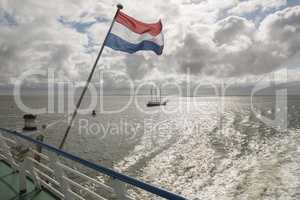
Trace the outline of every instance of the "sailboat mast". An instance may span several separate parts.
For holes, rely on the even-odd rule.
[[[159,92],[160,102],[161,104],[161,88],[159,88]]]
[[[151,86],[150,93],[150,100],[153,101],[153,91],[152,93],[153,86]]]
[[[155,91],[155,99],[157,103],[158,101],[158,91],[156,86]]]

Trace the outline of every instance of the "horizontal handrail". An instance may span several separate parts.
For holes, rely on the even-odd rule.
[[[44,187],[51,192],[57,196],[62,199],[64,199],[64,194],[63,194],[59,191],[53,187],[49,185],[51,185],[51,184],[40,178],[39,179],[38,177],[39,181],[43,183],[43,187]]]
[[[35,150],[36,149],[30,149],[30,151],[44,160],[44,161],[49,162],[50,160],[48,156]]]
[[[84,187],[78,183],[69,178],[65,176],[62,177],[67,181],[68,181],[68,183],[84,191],[85,191],[90,194],[98,198],[98,199],[105,200],[106,200],[105,198],[96,193],[92,191],[88,188]]]
[[[61,156],[81,164],[89,168],[121,181],[149,192],[153,194],[157,195],[166,199],[175,200],[185,200],[187,199],[183,197],[163,189],[157,187],[152,185],[138,180],[110,169],[83,159],[79,157],[65,151],[59,149],[51,145],[41,142],[23,134],[16,131],[11,130],[3,128],[0,128],[0,131],[13,135],[31,142],[36,144],[44,148]]]
[[[72,168],[61,163],[56,163],[65,170],[72,173],[77,175],[84,179],[85,179],[95,184],[100,185],[101,188],[104,189],[109,192],[113,193],[113,188],[110,187],[101,182],[94,179],[84,174],[77,171]]]
[[[11,144],[15,145],[16,143],[17,142],[13,140],[5,137],[0,136],[0,139],[4,139],[2,140],[9,142]]]

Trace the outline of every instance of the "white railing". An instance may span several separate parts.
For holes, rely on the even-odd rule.
[[[0,138],[1,145],[0,152],[0,157],[12,166],[15,170],[20,172],[20,184],[21,191],[26,191],[26,176],[30,177],[38,188],[44,187],[56,196],[62,199],[78,199],[83,200],[87,198],[84,196],[92,196],[94,199],[105,200],[106,198],[87,187],[69,178],[74,174],[81,182],[87,182],[92,183],[109,194],[105,196],[118,197],[118,199],[133,199],[126,195],[124,190],[120,190],[122,183],[114,179],[113,182],[119,182],[116,184],[111,184],[118,187],[111,187],[85,174],[66,165],[61,162],[58,155],[54,153],[50,158],[47,154],[39,153],[34,149],[30,148],[26,154],[25,158],[22,162],[17,160],[13,154],[13,149],[17,144],[17,142],[11,138],[5,137],[3,134]],[[77,191],[84,191],[84,195],[81,194]],[[37,155],[40,159],[39,161],[36,159]]]
[[[111,199],[132,200],[133,198],[128,195],[126,191],[126,187],[128,184],[134,187],[168,199],[181,200],[185,198],[143,182],[127,176],[80,158],[49,145],[33,139],[20,133],[1,128],[0,129],[0,158],[9,164],[14,170],[19,172],[20,176],[20,192],[26,192],[26,178],[30,177],[37,188],[44,188],[59,198],[68,200],[79,199],[77,200],[94,199],[100,200]],[[74,162],[87,168],[87,170],[94,170],[107,177],[109,181],[103,182],[93,178],[87,174],[73,168],[65,163]],[[20,138],[32,143],[32,147],[26,152],[26,156],[21,161],[16,158],[17,156],[14,150]],[[38,153],[35,149],[36,144],[42,147],[44,153]],[[93,188],[88,186],[92,184]],[[64,162],[66,160],[69,162]]]

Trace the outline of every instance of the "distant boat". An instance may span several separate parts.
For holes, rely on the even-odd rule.
[[[159,93],[157,96],[157,90],[154,90],[155,91],[155,95],[153,92],[153,89],[151,86],[150,95],[150,100],[147,104],[147,107],[161,106],[165,106],[167,104],[167,100],[162,101],[161,93],[161,89],[159,87]]]

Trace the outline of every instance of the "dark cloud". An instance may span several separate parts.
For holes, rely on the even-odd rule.
[[[173,59],[177,59],[177,60],[179,67],[179,71],[185,73],[189,70],[192,74],[196,74],[201,73],[203,69],[207,67],[212,63],[214,58],[212,57],[216,55],[216,54],[213,50],[213,49],[209,44],[204,41],[202,41],[202,42],[198,40],[198,35],[191,33],[187,34],[183,41],[183,46],[180,48],[178,50],[174,56]]]

